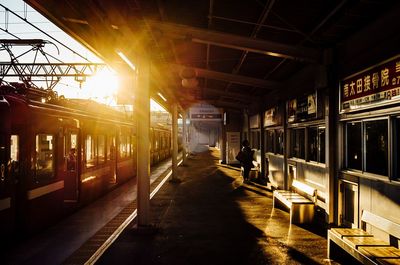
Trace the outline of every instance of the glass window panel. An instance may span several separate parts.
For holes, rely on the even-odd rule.
[[[127,136],[127,156],[131,157],[131,136]]]
[[[267,130],[266,133],[266,151],[269,152],[273,153],[274,151],[274,131],[272,130]]]
[[[115,158],[115,137],[113,136],[108,136],[107,141],[107,160],[114,160]]]
[[[106,146],[105,137],[104,135],[99,135],[98,138],[98,163],[101,164],[105,163],[105,150]]]
[[[362,170],[362,152],[361,123],[359,122],[355,122],[351,123],[347,123],[347,138],[346,136],[347,142],[346,141],[347,152],[346,156],[347,158],[347,167],[350,168],[355,169]]]
[[[318,148],[319,158],[319,162],[324,163],[325,163],[325,128],[319,128],[318,131]]]
[[[11,135],[11,145],[10,149],[11,153],[11,162],[18,161],[19,161],[19,136],[17,135]]]
[[[277,153],[283,155],[284,149],[284,140],[283,142],[284,135],[283,130],[277,130],[276,135],[277,149]]]
[[[120,138],[120,157],[123,158],[127,157],[127,137],[125,135],[121,135]]]
[[[305,159],[305,129],[303,128],[301,129],[292,129],[291,132],[291,157],[302,158],[300,159]]]
[[[395,146],[394,147],[394,151],[395,159],[393,165],[394,163],[394,174],[396,174],[392,177],[395,179],[400,179],[400,141],[399,137],[400,133],[400,120],[399,118],[395,120],[394,142]]]
[[[90,135],[87,135],[86,138],[85,142],[86,152],[86,167],[88,168],[92,167],[96,165],[96,147],[94,138]]]
[[[365,122],[365,137],[366,159],[366,171],[369,172],[382,175],[388,175],[388,120],[377,120],[375,121],[369,121]]]
[[[71,133],[70,138],[70,144],[71,146],[69,147],[74,148],[76,149],[77,147],[77,143],[78,135],[75,133]]]
[[[54,171],[54,160],[53,135],[47,134],[36,134],[36,143],[35,147],[36,155],[35,172],[36,180],[50,179],[55,176]]]
[[[318,162],[318,135],[318,128],[316,127],[309,127],[308,130],[308,160]]]

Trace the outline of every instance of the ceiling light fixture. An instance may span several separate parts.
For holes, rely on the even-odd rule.
[[[135,71],[136,71],[136,68],[134,64],[125,56],[123,52],[119,51],[117,53],[125,63],[127,63],[132,70]]]
[[[166,102],[167,102],[167,100],[162,94],[158,92],[157,95],[161,98]]]

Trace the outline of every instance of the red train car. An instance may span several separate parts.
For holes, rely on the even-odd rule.
[[[35,232],[55,222],[71,211],[89,202],[136,175],[136,132],[134,120],[111,108],[91,101],[79,100],[54,99],[48,98],[48,103],[42,103],[39,96],[11,86],[0,86],[0,224],[0,235],[5,236],[15,235],[19,233],[23,235]],[[153,159],[154,163],[170,155],[170,143],[171,133],[167,128],[152,140],[158,142],[169,142],[150,152],[158,159]],[[151,132],[160,130],[153,128]]]

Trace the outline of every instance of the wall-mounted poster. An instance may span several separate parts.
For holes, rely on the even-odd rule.
[[[273,107],[275,108],[271,108],[265,111],[264,118],[264,127],[272,126],[277,125],[281,125],[281,114],[278,107]]]
[[[287,112],[288,118],[287,116],[288,122],[294,122],[296,117],[297,101],[296,99],[293,99],[288,101],[288,109],[287,107],[288,114]]]
[[[258,115],[254,115],[250,117],[249,121],[249,125],[251,129],[255,129],[260,127],[260,116]]]
[[[239,161],[236,160],[236,157],[240,150],[241,145],[240,142],[240,132],[228,132],[226,133],[227,141],[226,145],[227,159],[227,164],[239,164]]]
[[[289,123],[303,121],[313,119],[317,117],[317,94],[315,91],[314,93],[307,95],[298,97],[294,99],[289,100],[287,103],[287,109],[288,113],[287,120]]]
[[[312,114],[316,114],[317,110],[316,95],[315,93],[308,95],[308,110],[307,108],[308,115]]]
[[[386,61],[343,79],[340,83],[340,112],[345,112],[374,107],[385,104],[386,105],[392,103],[399,102],[400,98],[400,55]]]

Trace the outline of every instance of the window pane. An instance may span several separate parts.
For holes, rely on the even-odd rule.
[[[305,157],[305,129],[292,129],[291,134],[291,157],[301,158],[304,159]]]
[[[269,152],[273,153],[274,151],[274,131],[272,130],[267,130],[266,133],[266,151]]]
[[[347,126],[347,140],[346,144],[347,150],[347,167],[350,168],[355,169],[362,170],[362,152],[361,131],[361,124],[362,123],[359,122],[355,123],[348,123]]]
[[[54,160],[53,149],[54,151],[53,144],[53,135],[45,134],[37,134],[36,137],[36,147],[35,145],[36,156],[35,175],[37,180],[45,179],[49,179],[54,177]]]
[[[96,149],[94,139],[91,135],[87,135],[86,138],[85,144],[86,148],[86,166],[87,168],[92,167],[96,165]]]
[[[129,136],[127,136],[127,156],[130,157],[131,155],[131,137]]]
[[[107,141],[107,160],[114,160],[115,158],[115,137],[113,136],[108,136]]]
[[[127,157],[127,137],[125,135],[121,135],[120,138],[120,157],[123,158]]]
[[[11,155],[11,162],[18,161],[19,161],[19,136],[17,135],[11,135],[11,149],[10,147]]]
[[[284,149],[284,144],[283,139],[284,135],[283,130],[278,130],[277,133],[276,137],[277,139],[276,138],[277,144],[277,153],[283,155]]]
[[[98,163],[101,164],[105,163],[105,136],[103,135],[99,135],[98,138]]]
[[[379,120],[377,121],[371,121],[365,122],[366,160],[366,171],[382,175],[388,175],[388,124],[387,120]]]
[[[318,128],[316,127],[309,127],[308,130],[308,160],[318,162]]]
[[[318,137],[319,146],[318,150],[319,154],[319,162],[324,163],[325,163],[325,128],[319,128],[318,131],[319,136]]]
[[[260,132],[258,131],[252,131],[251,134],[251,148],[255,149],[259,149],[259,142]]]

